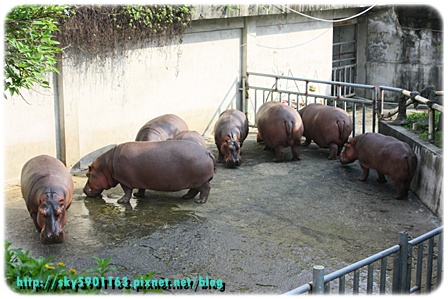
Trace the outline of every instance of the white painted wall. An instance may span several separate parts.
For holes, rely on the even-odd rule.
[[[100,61],[84,56],[63,58],[63,95],[66,143],[67,166],[70,170],[84,157],[110,145],[134,140],[139,128],[149,120],[162,114],[173,113],[183,118],[192,130],[196,130],[207,138],[212,138],[213,125],[221,112],[230,108],[240,108],[240,84],[243,64],[247,63],[248,69],[252,71],[281,74],[320,79],[329,79],[331,74],[332,34],[332,24],[312,21],[295,15],[282,16],[271,15],[262,17],[247,17],[246,22],[252,29],[244,31],[244,18],[200,20],[194,22],[192,28],[184,35],[182,44],[169,47],[157,48],[150,47],[129,51],[122,55]],[[5,127],[5,181],[13,181],[19,179],[21,166],[31,157],[44,153],[56,156],[56,139],[53,89],[40,92],[25,92],[31,105],[16,97],[4,101]],[[245,38],[249,42],[246,49],[242,43]],[[243,49],[247,50],[245,63]],[[284,86],[293,89],[297,86]]]
[[[35,91],[22,90],[22,93],[25,100],[19,96],[15,96],[6,100],[2,98],[3,112],[3,138],[2,142],[4,159],[3,172],[6,187],[15,184],[20,175],[23,164],[31,158],[41,154],[56,155],[56,140],[54,110],[54,97],[51,89],[45,89],[37,87]]]

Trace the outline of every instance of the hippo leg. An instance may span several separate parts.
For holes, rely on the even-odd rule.
[[[145,193],[145,189],[138,189],[138,192],[135,192],[134,195],[136,197],[144,197]]]
[[[210,191],[211,187],[209,182],[208,182],[199,188],[197,189],[200,191],[200,195],[198,200],[194,201],[197,203],[204,203],[207,201]]]
[[[258,131],[256,139],[257,143],[259,143],[263,142],[263,139],[260,133]]]
[[[362,166],[361,167],[363,171],[363,172],[362,176],[357,179],[360,181],[366,181],[369,175],[369,168],[366,168]]]
[[[224,159],[224,155],[220,152],[219,151],[218,158],[216,161],[218,163],[223,163]]]
[[[291,147],[292,155],[293,155],[293,159],[294,161],[301,160],[300,156],[299,155],[299,145],[295,144]]]
[[[132,191],[133,189],[126,186],[122,184],[120,184],[123,189],[125,193],[124,196],[117,201],[119,203],[129,203],[130,199],[132,195]]]
[[[305,147],[310,145],[311,141],[311,138],[305,137],[306,139],[304,143],[303,142],[303,146],[305,146]]]
[[[185,199],[191,199],[195,197],[200,191],[200,190],[196,188],[192,188],[186,193],[188,194],[183,195],[182,198]]]
[[[409,187],[407,187],[405,182],[400,181],[396,181],[395,184],[395,186],[397,190],[396,194],[394,196],[397,200],[404,199],[408,194]]]
[[[279,163],[277,162],[283,162],[284,154],[284,148],[285,150],[284,146],[278,145],[279,146],[275,147],[276,156],[273,160],[273,162]]]
[[[335,160],[337,156],[338,152],[338,145],[334,143],[330,143],[329,146],[330,150],[330,154],[328,158],[330,160]]]
[[[378,173],[378,177],[377,182],[382,183],[388,182],[387,181],[384,174]]]

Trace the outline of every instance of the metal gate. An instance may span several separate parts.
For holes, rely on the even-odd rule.
[[[256,114],[260,106],[267,101],[278,101],[299,110],[310,103],[319,103],[337,106],[343,109],[351,114],[353,125],[352,137],[359,133],[375,132],[377,119],[377,88],[373,85],[368,85],[343,82],[301,78],[251,72],[247,72],[247,79],[243,79],[242,86],[245,86],[245,92],[243,92],[243,100],[242,107],[248,118],[250,125],[255,127]],[[352,89],[353,96],[348,97],[344,95],[344,90],[348,87]],[[367,97],[360,97],[356,96],[356,91],[363,89],[363,94]],[[330,90],[335,90],[335,95],[331,94]]]
[[[332,81],[336,81],[350,83],[356,83],[357,54],[357,24],[341,24],[335,23],[333,29],[333,48],[332,71]],[[341,96],[350,97],[355,95],[354,87],[350,86],[343,86]],[[331,95],[336,95],[336,88],[332,87]]]

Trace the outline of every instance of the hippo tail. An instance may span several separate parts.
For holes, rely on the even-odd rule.
[[[344,135],[345,125],[345,120],[336,120],[336,123],[338,127],[339,134],[339,138],[338,138],[341,143],[344,143],[348,140],[343,140],[345,133]]]
[[[286,135],[289,142],[290,143],[292,142],[293,134],[294,125],[294,121],[287,121],[289,120],[285,121],[285,125]]]

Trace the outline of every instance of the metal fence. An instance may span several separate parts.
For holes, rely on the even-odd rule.
[[[434,287],[438,287],[442,282],[443,259],[443,227],[439,227],[410,241],[407,233],[400,233],[398,244],[387,249],[332,273],[324,276],[324,266],[314,266],[313,271],[313,281],[303,285],[284,294],[287,295],[294,295],[307,293],[311,294],[326,294],[333,293],[346,294],[350,292],[354,294],[364,293],[369,294],[404,294],[415,293],[423,291],[429,293]]]
[[[369,129],[367,124],[371,124],[371,132],[375,132],[377,112],[377,88],[373,85],[360,84],[343,82],[301,78],[251,72],[248,72],[248,79],[243,79],[242,85],[245,89],[242,106],[243,110],[248,116],[250,126],[256,126],[255,121],[258,108],[267,101],[278,101],[298,109],[311,103],[320,102],[324,104],[331,104],[339,107],[352,114],[353,127],[352,136],[356,136],[358,128],[363,134]],[[350,97],[346,96],[347,88],[350,88]],[[356,96],[356,91],[360,94],[366,95],[364,97]]]
[[[434,140],[435,135],[435,111],[443,112],[443,106],[436,103],[435,98],[437,96],[442,96],[444,92],[434,90],[430,96],[430,100],[420,95],[420,93],[415,91],[410,91],[398,88],[383,86],[379,86],[379,91],[381,99],[380,112],[381,113],[383,109],[385,100],[385,91],[399,93],[404,98],[404,102],[401,104],[404,111],[408,105],[414,104],[425,104],[428,108],[428,140],[430,141]],[[381,115],[382,118],[387,118],[392,116],[397,113],[399,113],[400,107],[398,107],[390,111]]]

